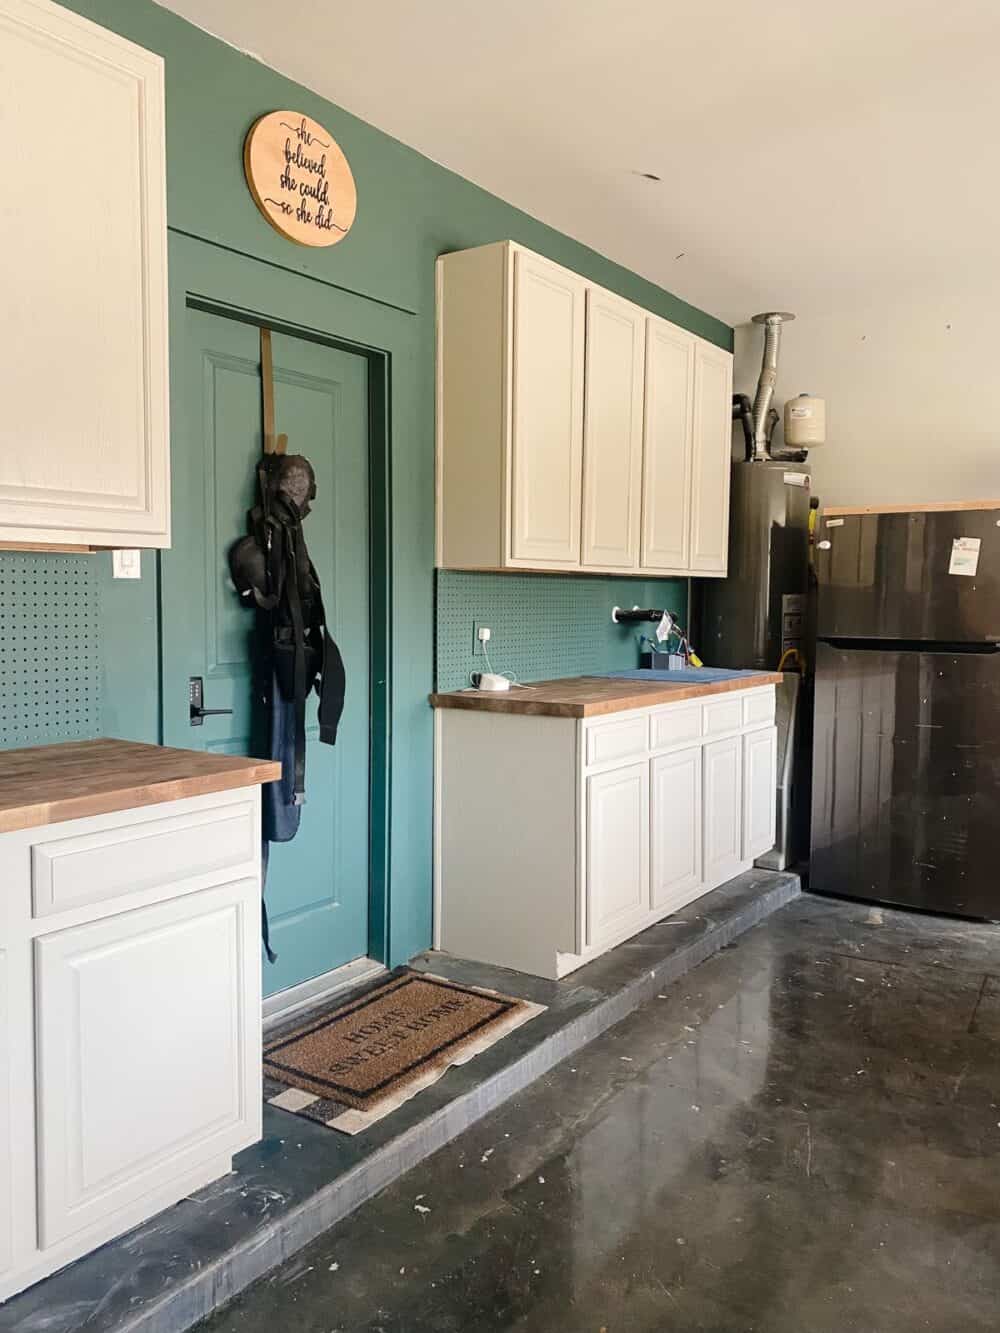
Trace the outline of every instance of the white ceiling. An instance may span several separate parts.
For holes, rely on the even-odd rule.
[[[689,0],[684,6],[666,0],[286,0],[166,0],[167,6],[496,194],[732,324],[770,307],[818,316],[896,291],[942,293],[996,279],[1000,210],[997,158],[1000,86],[993,67],[1000,35],[998,0]],[[663,177],[657,184],[634,175],[645,170]]]

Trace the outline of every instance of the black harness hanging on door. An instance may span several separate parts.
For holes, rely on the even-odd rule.
[[[333,745],[344,703],[345,673],[340,651],[328,632],[319,581],[308,554],[301,525],[316,494],[314,471],[304,456],[273,453],[264,456],[257,468],[258,501],[248,513],[248,535],[233,545],[229,557],[231,576],[243,603],[257,608],[257,663],[266,685],[272,676],[282,698],[294,706],[293,805],[305,803],[305,710],[307,697],[314,689],[319,697],[320,741]],[[265,703],[274,706],[273,687],[266,690]]]
[[[256,611],[254,670],[255,719],[266,731],[265,748],[283,767],[282,778],[266,786],[263,793],[263,833],[265,856],[269,842],[286,842],[296,835],[305,798],[306,701],[313,690],[319,697],[320,742],[334,745],[344,704],[345,672],[342,657],[327,628],[320,584],[306,546],[301,525],[316,496],[315,472],[305,456],[286,454],[287,436],[274,437],[273,378],[269,330],[261,329],[261,362],[265,449],[256,469],[257,499],[247,516],[247,535],[235,542],[229,552],[230,574],[242,603]],[[264,937],[269,956],[272,960],[264,912]]]

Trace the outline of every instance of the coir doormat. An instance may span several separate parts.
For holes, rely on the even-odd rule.
[[[543,1006],[487,990],[466,987],[433,975],[407,972],[267,1042],[264,1049],[265,1094],[270,1103],[353,1135],[379,1120],[438,1079],[453,1065],[463,1064],[544,1010]]]

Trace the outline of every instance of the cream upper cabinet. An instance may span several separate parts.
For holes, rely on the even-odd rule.
[[[639,565],[639,528],[641,501],[645,315],[641,310],[593,286],[587,292],[583,477],[583,520],[582,565],[633,570]]]
[[[692,469],[692,429],[695,340],[690,334],[663,320],[651,316],[647,322],[642,503],[642,565],[647,569],[668,572],[687,570],[690,533],[690,493]]]
[[[725,575],[728,563],[729,505],[730,474],[732,458],[732,358],[730,354],[699,340],[696,346],[694,362],[693,459],[691,498],[690,568],[693,573]]]
[[[511,242],[505,241],[440,257],[437,268],[437,565],[444,568],[641,574],[725,574],[727,554],[732,355]]]
[[[530,564],[555,562],[578,566],[580,560],[585,308],[585,283],[568,272],[524,250],[514,254],[514,291],[512,364],[511,487],[511,560]]]
[[[0,453],[0,544],[161,547],[169,544],[166,249],[163,62],[160,58],[47,0],[0,0],[0,77],[4,107],[0,173],[6,184],[0,222],[4,319],[0,365],[5,444]]]

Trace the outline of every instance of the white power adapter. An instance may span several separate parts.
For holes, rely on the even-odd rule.
[[[498,692],[509,691],[511,687],[511,681],[505,676],[490,672],[480,673],[475,687],[482,691]]]

